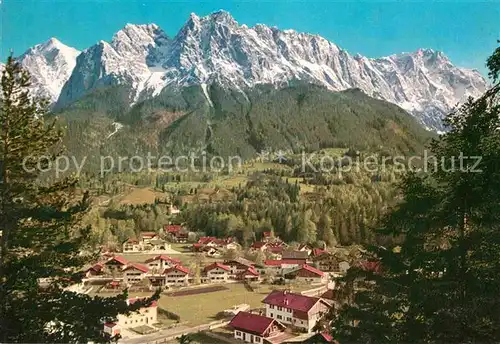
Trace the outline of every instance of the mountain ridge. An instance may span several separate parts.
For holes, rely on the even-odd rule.
[[[129,23],[115,34],[110,42],[102,41],[84,50],[76,60],[71,75],[63,85],[57,101],[57,108],[65,107],[96,88],[120,85],[128,89],[130,105],[158,95],[167,86],[207,85],[216,82],[243,93],[258,84],[270,84],[278,88],[288,85],[291,80],[299,80],[324,86],[332,91],[340,91],[351,88],[358,88],[370,96],[391,102],[401,107],[414,116],[426,129],[444,130],[441,117],[469,96],[477,97],[486,90],[487,82],[477,71],[457,67],[441,52],[430,49],[422,49],[409,53],[394,54],[379,58],[368,58],[358,54],[352,55],[342,48],[320,36],[258,24],[252,27],[241,25],[226,11],[218,11],[202,18],[193,13],[172,39],[156,24],[133,25]]]

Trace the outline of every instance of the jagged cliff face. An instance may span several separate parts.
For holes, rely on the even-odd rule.
[[[227,12],[219,11],[205,17],[199,17],[193,14],[172,40],[156,25],[128,25],[116,34],[110,43],[102,41],[84,51],[78,58],[70,78],[65,83],[58,100],[58,106],[64,107],[95,88],[113,85],[121,85],[128,89],[130,102],[134,103],[158,95],[165,86],[183,87],[188,85],[217,83],[231,89],[238,89],[242,92],[257,84],[272,84],[278,87],[287,85],[291,80],[299,80],[323,85],[334,92],[357,87],[367,94],[397,104],[412,114],[428,129],[442,130],[441,116],[469,96],[475,97],[485,91],[487,84],[479,72],[455,67],[443,53],[427,49],[375,59],[351,55],[334,44],[319,36],[260,25],[251,28],[237,23]]]
[[[35,46],[31,48],[18,58],[23,67],[29,71],[31,75],[31,94],[35,96],[48,98],[50,102],[55,102],[58,98],[63,86],[69,78],[76,64],[76,58],[81,52],[65,45],[56,39],[52,38],[44,43]]]

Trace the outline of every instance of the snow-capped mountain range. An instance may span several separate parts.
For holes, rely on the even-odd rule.
[[[443,53],[429,49],[420,49],[415,52],[398,54],[380,58],[368,58],[358,55],[354,56],[320,36],[256,24],[253,28],[238,24],[226,11],[219,11],[205,17],[192,14],[175,37],[170,38],[156,24],[142,25],[128,24],[114,35],[110,42],[101,41],[80,53],[54,39],[32,48],[20,57],[22,63],[34,76],[34,87],[39,94],[46,94],[61,107],[71,103],[95,88],[112,85],[125,85],[130,92],[131,104],[157,95],[167,85],[180,87],[199,83],[205,91],[206,85],[214,82],[245,92],[246,88],[259,84],[272,84],[278,87],[287,85],[290,80],[300,80],[320,84],[335,92],[356,87],[371,96],[395,103],[412,114],[428,129],[442,130],[441,116],[470,96],[476,97],[486,90],[487,82],[478,71],[456,67]]]

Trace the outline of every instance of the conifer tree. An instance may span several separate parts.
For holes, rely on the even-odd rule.
[[[401,186],[403,201],[386,216],[378,233],[382,235],[403,238],[401,245],[391,247],[370,247],[367,259],[376,261],[361,268],[350,269],[346,277],[340,281],[341,290],[346,293],[345,303],[334,324],[333,333],[340,342],[385,343],[488,343],[500,341],[500,299],[500,201],[500,128],[499,83],[477,100],[470,100],[457,111],[447,116],[446,121],[449,131],[432,142],[430,147],[438,164],[429,159],[427,173],[408,173]],[[500,47],[488,61],[492,79],[498,82]],[[364,278],[363,288],[352,288]],[[380,264],[380,269],[369,269],[375,264]]]
[[[103,322],[114,321],[118,313],[127,313],[147,304],[152,300],[138,302],[129,307],[126,302],[127,296],[126,292],[116,297],[108,298],[92,297],[64,289],[80,281],[82,268],[93,256],[88,245],[89,228],[82,226],[80,220],[89,203],[87,193],[82,197],[75,193],[76,179],[66,178],[49,184],[42,182],[40,170],[50,167],[61,152],[60,145],[62,134],[47,115],[47,105],[45,101],[31,98],[29,93],[30,77],[13,58],[9,57],[1,77],[0,140],[0,228],[2,232],[0,246],[0,342],[58,342],[62,343],[85,342],[107,342],[112,339],[102,332]]]

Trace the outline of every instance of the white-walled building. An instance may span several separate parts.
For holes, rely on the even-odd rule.
[[[123,275],[123,281],[124,283],[129,285],[137,283],[143,280],[146,276],[146,275],[149,271],[148,267],[144,265],[136,263],[131,263],[126,266],[122,269]]]
[[[119,334],[121,329],[133,328],[144,325],[150,326],[153,324],[157,323],[157,304],[154,300],[149,307],[144,307],[140,308],[137,312],[132,312],[128,315],[123,314],[119,314],[116,322],[108,323],[104,324],[104,332],[109,334],[112,336]],[[126,300],[129,305],[139,300],[138,298]]]
[[[234,332],[234,339],[245,341],[245,342],[258,344],[269,343],[271,338],[277,336],[283,332],[285,328],[284,325],[273,319],[261,315],[253,314],[248,312],[240,311],[233,318],[229,324],[229,326],[233,328]]]
[[[189,270],[181,265],[177,265],[166,269],[163,273],[165,277],[165,285],[170,286],[183,286],[188,284],[189,280]]]
[[[266,308],[266,317],[272,318],[284,324],[288,324],[301,329],[309,333],[324,314],[328,312],[330,305],[321,298],[307,296],[286,291],[272,291],[263,301]]]
[[[181,264],[181,261],[177,259],[164,255],[160,255],[153,257],[146,260],[145,263],[150,269],[155,269],[158,271],[162,271],[167,268],[177,265]]]
[[[215,261],[215,263],[209,265],[204,268],[202,278],[202,282],[207,283],[221,283],[225,282],[229,279],[230,271],[231,271],[229,267],[219,263]]]

